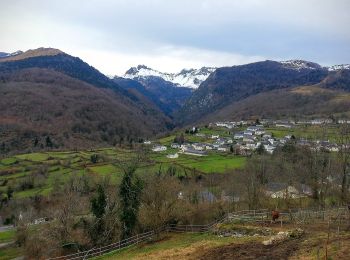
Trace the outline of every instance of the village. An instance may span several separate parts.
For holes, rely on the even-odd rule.
[[[215,154],[231,154],[234,156],[250,156],[255,152],[273,154],[275,150],[284,146],[289,142],[292,142],[299,146],[306,146],[315,151],[320,150],[331,152],[338,152],[342,146],[333,141],[316,138],[313,133],[313,138],[307,138],[294,134],[305,129],[313,128],[317,129],[323,126],[337,126],[350,123],[348,120],[341,120],[335,121],[328,119],[316,119],[312,120],[301,120],[297,121],[289,120],[269,120],[249,121],[228,121],[211,123],[203,127],[192,127],[192,129],[185,131],[186,138],[175,138],[174,142],[167,144],[154,144],[150,141],[145,141],[145,144],[152,145],[152,151],[156,153],[161,153],[169,159],[177,159],[181,154],[193,156],[209,156]],[[270,182],[264,188],[265,195],[273,199],[300,198],[311,196],[312,192],[309,186],[300,184],[294,185],[278,182],[279,183]],[[221,200],[226,201],[236,202],[241,199],[236,196],[230,196],[224,193],[219,198],[209,191],[206,191],[200,195],[202,200],[207,201]],[[289,133],[284,135],[283,133]]]
[[[257,121],[232,121],[211,123],[207,126],[203,127],[194,127],[190,130],[186,130],[186,134],[191,134],[189,137],[179,141],[178,139],[169,144],[159,144],[148,141],[143,142],[148,145],[153,144],[152,149],[153,152],[163,152],[176,149],[176,153],[168,153],[165,157],[175,159],[179,157],[179,154],[184,154],[196,156],[206,156],[210,153],[230,153],[235,155],[250,156],[254,151],[265,152],[271,155],[278,147],[282,147],[290,141],[292,141],[297,145],[310,147],[310,149],[315,150],[323,149],[330,152],[338,152],[341,146],[335,142],[332,142],[328,139],[307,138],[293,134],[293,129],[299,129],[302,127],[316,127],[324,125],[339,124],[349,124],[350,121],[344,120],[339,120],[335,123],[330,119],[320,119],[295,121],[291,120],[263,120]],[[285,130],[284,132],[289,134],[276,136],[274,133],[279,129]],[[192,139],[191,135],[197,137]]]

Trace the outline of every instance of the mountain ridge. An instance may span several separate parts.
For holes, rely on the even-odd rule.
[[[328,77],[333,75],[335,83],[331,84],[330,88],[338,88],[344,90],[348,90],[346,85],[347,81],[347,77],[339,77],[339,73],[346,73],[350,71],[346,66],[337,66],[337,70],[329,69],[331,67],[324,67],[316,63],[300,60],[293,60],[280,62],[276,61],[267,60],[248,64],[218,68],[205,80],[187,101],[183,107],[176,113],[175,117],[178,124],[188,124],[202,119],[207,117],[211,114],[215,115],[215,113],[236,102],[258,94],[277,89],[281,89],[306,85],[312,85],[320,83]]]
[[[136,67],[132,67],[128,70],[126,72],[122,77],[132,79],[138,80],[146,78],[150,76],[156,77],[160,77],[166,81],[170,82],[177,86],[190,88],[195,89],[199,87],[199,85],[217,68],[211,67],[203,67],[199,69],[183,69],[177,73],[166,73],[158,71],[144,65],[139,65]]]
[[[48,49],[42,50],[26,55],[19,54],[20,58],[0,61],[0,99],[2,114],[0,122],[0,129],[2,134],[1,147],[6,147],[0,152],[21,151],[29,149],[41,149],[33,144],[33,139],[43,139],[50,137],[56,146],[42,148],[68,148],[104,146],[127,142],[132,143],[168,130],[173,127],[171,120],[146,96],[123,88],[91,66],[79,58],[74,57],[57,50]],[[44,54],[49,54],[41,57],[38,53]]]

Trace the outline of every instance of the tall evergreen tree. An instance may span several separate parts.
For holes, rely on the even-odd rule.
[[[120,220],[122,224],[122,239],[129,237],[132,233],[136,225],[137,221],[137,217],[140,204],[141,190],[142,192],[143,185],[141,181],[135,174],[136,169],[136,165],[129,165],[124,168],[124,175],[121,183],[119,192],[121,203],[121,207]]]
[[[91,238],[94,243],[94,244],[98,244],[105,240],[104,239],[104,238],[100,236],[102,235],[105,229],[104,215],[105,217],[107,202],[107,198],[105,192],[105,191],[102,185],[98,185],[97,194],[96,196],[91,199],[91,210],[95,218],[94,222],[92,226],[89,231],[90,235]]]
[[[91,208],[93,215],[97,218],[102,218],[105,213],[105,210],[107,205],[107,201],[105,192],[103,187],[101,186],[103,185],[98,185],[97,194],[97,196],[91,199]]]

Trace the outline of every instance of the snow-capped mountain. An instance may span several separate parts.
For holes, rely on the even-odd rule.
[[[348,70],[350,70],[350,64],[345,64],[335,65],[327,67],[323,67],[320,65],[316,63],[302,60],[289,60],[287,61],[280,61],[280,62],[285,68],[296,69],[294,70],[310,69],[314,70],[317,69],[321,69],[321,68],[325,69],[329,71]]]
[[[0,58],[11,57],[9,56],[14,56],[24,53],[21,51],[15,51],[17,52],[9,53],[0,52]]]
[[[194,89],[198,88],[200,84],[208,78],[208,76],[217,68],[207,67],[203,67],[199,69],[184,69],[178,73],[164,73],[150,68],[144,65],[139,65],[136,67],[132,67],[124,74],[124,78],[134,79],[141,78],[146,78],[151,76],[155,77],[159,77],[176,85],[182,87],[186,87]]]
[[[291,69],[299,70],[306,69],[310,69],[315,70],[313,69],[318,69],[322,68],[319,64],[307,61],[301,60],[289,60],[285,61],[280,61],[280,62],[283,66],[283,67]]]
[[[328,67],[327,66],[328,71],[334,71],[343,70],[347,69],[345,70],[350,70],[350,64],[342,64],[340,65],[335,65]]]

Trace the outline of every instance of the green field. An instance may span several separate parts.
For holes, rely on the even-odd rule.
[[[209,173],[221,173],[234,169],[241,168],[245,165],[246,159],[246,157],[234,156],[213,155],[209,155],[211,156],[202,157],[199,159],[189,159],[186,163],[186,161],[181,164],[187,167],[194,168],[202,172]]]
[[[0,159],[0,192],[6,192],[8,185],[15,188],[31,176],[37,174],[45,168],[45,180],[41,180],[40,185],[33,188],[19,189],[15,189],[13,196],[16,198],[22,198],[31,197],[37,195],[46,195],[51,193],[54,186],[62,185],[73,176],[86,174],[101,177],[109,176],[113,183],[118,184],[123,176],[123,172],[120,168],[118,162],[133,157],[136,151],[131,149],[111,148],[101,148],[103,149],[75,151],[58,151],[40,152],[17,155],[6,158]],[[209,152],[207,156],[200,157],[191,155],[187,155],[179,153],[179,157],[175,159],[169,159],[165,155],[177,153],[179,149],[171,149],[170,145],[181,132],[177,131],[168,136],[153,141],[153,143],[159,143],[167,146],[169,150],[162,152],[150,152],[151,145],[145,146],[147,159],[141,164],[137,170],[137,174],[144,175],[161,171],[166,171],[171,167],[176,169],[179,176],[186,175],[193,173],[209,174],[214,173],[224,173],[235,169],[244,167],[247,157],[235,156],[229,153]],[[298,138],[318,139],[336,141],[339,130],[339,126],[299,126],[288,129],[277,127],[266,128],[266,133],[272,133],[277,139],[288,135],[294,135]],[[232,137],[233,133],[244,130],[247,127],[242,127],[229,130],[229,129],[217,127],[201,128],[200,133],[205,136],[199,136],[182,132],[186,142],[203,142],[210,143],[214,141],[210,135],[218,135],[221,137]],[[99,161],[93,164],[90,159],[93,154],[99,155]]]
[[[13,240],[15,236],[15,230],[10,230],[6,231],[0,232],[0,243],[4,243],[9,242]]]
[[[22,254],[21,249],[17,247],[8,247],[6,248],[2,248],[0,251],[0,259],[3,260],[12,260],[16,258],[21,256]]]
[[[84,174],[93,175],[97,177],[110,176],[113,183],[118,184],[123,176],[123,172],[118,165],[118,161],[129,158],[136,153],[132,150],[108,148],[91,151],[47,152],[17,155],[13,157],[2,159],[0,165],[0,181],[6,182],[6,186],[0,186],[0,190],[5,192],[8,186],[13,186],[15,190],[13,196],[20,199],[40,195],[47,195],[51,193],[55,185],[62,185],[74,175],[80,175]],[[188,155],[180,154],[178,159],[170,159],[166,157],[167,154],[176,153],[178,149],[169,149],[166,151],[158,153],[149,151],[147,154],[147,160],[138,167],[137,173],[141,175],[162,171],[166,171],[170,167],[176,168],[179,176],[185,174],[192,172],[200,172],[204,174],[213,173],[222,173],[234,169],[243,167],[245,162],[246,158],[232,155],[211,153],[207,156],[200,157]],[[43,167],[46,169],[46,179],[37,187],[20,190],[16,189],[19,184],[24,181],[32,175],[40,172]],[[90,160],[91,155],[98,154],[101,160],[94,164]],[[174,137],[161,140],[165,142],[171,143]]]
[[[0,161],[1,163],[2,164],[6,166],[14,164],[17,162],[17,159],[13,157],[9,157],[11,158],[7,158],[3,159]]]
[[[298,138],[305,138],[311,140],[319,139],[324,140],[328,140],[333,142],[337,142],[338,140],[339,132],[339,128],[335,126],[327,126],[327,127],[315,125],[310,125],[312,126],[300,126],[289,128],[278,127],[274,127],[266,128],[266,132],[272,133],[276,138],[281,138],[287,135],[293,135],[297,137]]]

